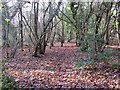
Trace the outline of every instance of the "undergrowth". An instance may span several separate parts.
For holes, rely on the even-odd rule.
[[[120,64],[120,62],[118,61],[111,61],[113,62],[110,61],[111,57],[118,56],[119,53],[116,51],[115,51],[111,48],[106,48],[106,50],[105,48],[103,52],[97,52],[97,53],[91,50],[88,51],[88,55],[85,57],[80,56],[78,59],[74,60],[72,60],[72,64],[73,64],[75,68],[82,68],[82,69],[86,67],[84,66],[91,65],[93,67],[94,67],[98,64],[97,63],[103,62],[107,65],[109,65],[113,68],[117,68]]]
[[[1,74],[0,76],[2,81],[2,90],[17,90],[18,86],[15,85],[15,81],[14,78],[9,76],[9,74],[5,75]],[[3,66],[2,68],[2,72],[3,72],[9,68],[10,67]],[[3,65],[4,63],[9,61],[8,57],[7,59],[3,59],[2,62]]]

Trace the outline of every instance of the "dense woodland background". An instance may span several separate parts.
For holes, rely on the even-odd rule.
[[[91,73],[99,73],[94,70],[98,68],[100,64],[103,69],[99,69],[97,70],[105,74],[108,73],[108,77],[110,72],[116,72],[111,74],[112,80],[110,78],[107,84],[101,82],[99,85],[93,81],[96,85],[91,85],[86,84],[82,86],[78,85],[81,81],[74,79],[76,83],[75,82],[67,86],[63,82],[61,85],[51,84],[47,86],[42,85],[37,87],[56,87],[60,87],[66,88],[64,87],[83,88],[89,88],[93,87],[94,88],[98,87],[113,88],[119,88],[118,77],[118,72],[120,61],[119,63],[120,55],[120,1],[114,2],[94,2],[94,0],[91,2],[73,2],[65,1],[67,2],[51,0],[50,2],[45,2],[35,1],[33,2],[20,0],[14,1],[16,0],[7,0],[2,2],[0,7],[0,13],[2,24],[0,31],[2,42],[0,42],[0,45],[2,49],[2,53],[3,73],[3,82],[6,86],[3,85],[3,88],[12,88],[12,85],[8,85],[6,82],[6,79],[10,79],[10,77],[14,77],[16,85],[20,87],[35,87],[33,83],[31,83],[31,86],[23,84],[20,78],[25,75],[23,74],[19,77],[19,72],[15,75],[16,70],[12,70],[18,67],[16,65],[20,64],[21,68],[25,66],[22,64],[29,64],[32,58],[32,66],[35,61],[35,64],[39,64],[46,59],[48,64],[51,58],[55,57],[55,62],[61,64],[61,67],[64,62],[70,62],[69,64],[65,64],[67,68],[69,66],[78,71],[72,75],[74,76],[78,75],[88,77],[82,74],[86,72],[85,71],[89,69],[94,71]],[[32,72],[30,68],[40,66],[38,65],[29,67],[29,72]],[[45,71],[36,71],[33,68],[32,70],[36,73]],[[58,61],[64,58],[62,57],[69,58],[62,61]],[[45,65],[46,62],[44,62],[40,67]],[[88,83],[89,81],[89,79],[84,80]],[[67,79],[66,84],[70,81]],[[6,76],[7,75],[8,71],[10,75]],[[104,72],[107,68],[109,70]],[[28,58],[28,61],[24,60]],[[78,79],[83,78],[82,76]],[[94,76],[93,74],[89,76]],[[31,78],[34,80],[34,77]],[[58,56],[56,56],[58,52]],[[23,71],[27,73],[27,71]],[[45,79],[45,77],[43,81],[47,79]],[[24,62],[20,61],[23,60]],[[7,69],[4,68],[7,67]],[[66,70],[66,68],[63,69]],[[51,79],[51,77],[48,78]],[[13,84],[13,82],[10,83]],[[39,70],[41,69],[36,69]]]

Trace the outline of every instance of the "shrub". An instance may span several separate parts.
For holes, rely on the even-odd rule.
[[[15,85],[15,82],[13,78],[8,76],[4,75],[1,74],[0,76],[2,80],[2,90],[17,90],[18,86]],[[2,69],[2,71],[4,71],[10,67],[3,66]],[[3,63],[7,62],[9,59],[7,58],[8,59],[3,59],[2,62]],[[7,75],[9,75],[8,73]]]
[[[120,62],[118,61],[110,63],[113,68],[117,68],[120,64]]]
[[[76,60],[73,60],[72,62],[75,68],[83,68],[87,65],[95,66],[97,64],[95,63],[103,62],[108,64],[111,57],[112,56],[117,55],[117,51],[113,51],[113,49],[109,48],[105,48],[103,52],[95,52],[94,50],[90,49],[89,48],[88,55],[85,57],[81,57]],[[112,67],[116,68],[120,63],[120,62],[115,62],[111,63]]]
[[[5,89],[12,90],[17,89],[17,85],[16,87],[15,82],[13,78],[6,76],[2,76],[2,90],[7,90]]]
[[[77,60],[73,60],[72,63],[73,64],[75,68],[79,68],[84,69],[85,66],[88,65],[92,64],[92,63],[88,57],[83,57],[85,58],[80,58]]]
[[[7,58],[5,59],[4,60],[3,58],[2,63],[4,63],[8,61],[10,60]]]
[[[109,48],[107,48],[105,49],[103,50],[105,51],[99,52],[100,51],[96,52],[91,50],[87,52],[89,53],[88,57],[95,62],[99,62],[103,61],[103,62],[107,63],[108,61],[111,57],[112,56],[113,56],[115,52],[114,53],[113,49]]]

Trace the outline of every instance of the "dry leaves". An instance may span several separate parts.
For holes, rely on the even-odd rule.
[[[36,87],[41,88],[39,87],[50,88],[70,88],[74,87],[79,88],[95,88],[97,87],[117,88],[119,87],[118,78],[118,69],[105,68],[101,69],[95,71],[94,69],[88,70],[84,70],[81,74],[79,70],[75,70],[74,71],[73,66],[71,63],[71,59],[72,59],[76,58],[73,52],[77,47],[72,47],[75,46],[75,43],[67,43],[66,42],[65,47],[53,47],[50,50],[48,46],[45,55],[39,55],[42,57],[40,58],[31,57],[31,52],[28,52],[28,50],[26,48],[24,52],[18,53],[16,55],[15,59],[12,59],[4,64],[5,66],[9,66],[9,69],[4,72],[3,73],[3,74],[7,74],[8,73],[15,78],[16,84],[20,85],[18,86],[21,87]],[[83,56],[87,53],[81,52],[83,55]],[[60,43],[56,43],[56,46],[60,45],[58,44]]]

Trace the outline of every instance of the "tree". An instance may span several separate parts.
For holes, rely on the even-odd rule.
[[[19,8],[23,6],[27,3],[30,3],[28,2],[22,2],[20,5],[20,2],[17,2],[12,6],[11,7],[8,5],[9,1],[7,2],[2,2],[2,12],[3,16],[2,17],[2,25],[3,37],[2,35],[3,39],[3,49],[6,48],[6,50],[7,58],[12,56],[13,58],[16,50],[16,47],[13,51],[12,49],[10,53],[8,49],[10,46],[10,34],[11,32],[15,32],[16,34],[16,31],[15,31],[11,31],[10,28],[12,28],[14,30],[13,27],[14,29],[14,26],[11,22],[18,12]],[[17,44],[18,46],[18,41],[15,46],[15,48]],[[22,35],[21,38],[23,38]],[[15,39],[17,38],[15,37],[14,37]]]
[[[35,51],[33,56],[39,56],[37,54],[38,50],[40,54],[44,54],[45,53],[46,45],[47,45],[46,42],[47,44],[46,39],[46,34],[47,32],[46,31],[52,21],[56,14],[58,14],[58,9],[60,8],[61,2],[58,2],[57,8],[56,8],[52,14],[45,23],[45,18],[46,14],[49,9],[51,5],[51,2],[49,2],[49,4],[45,10],[43,16],[43,31],[39,39],[37,39],[36,46],[35,47]]]

